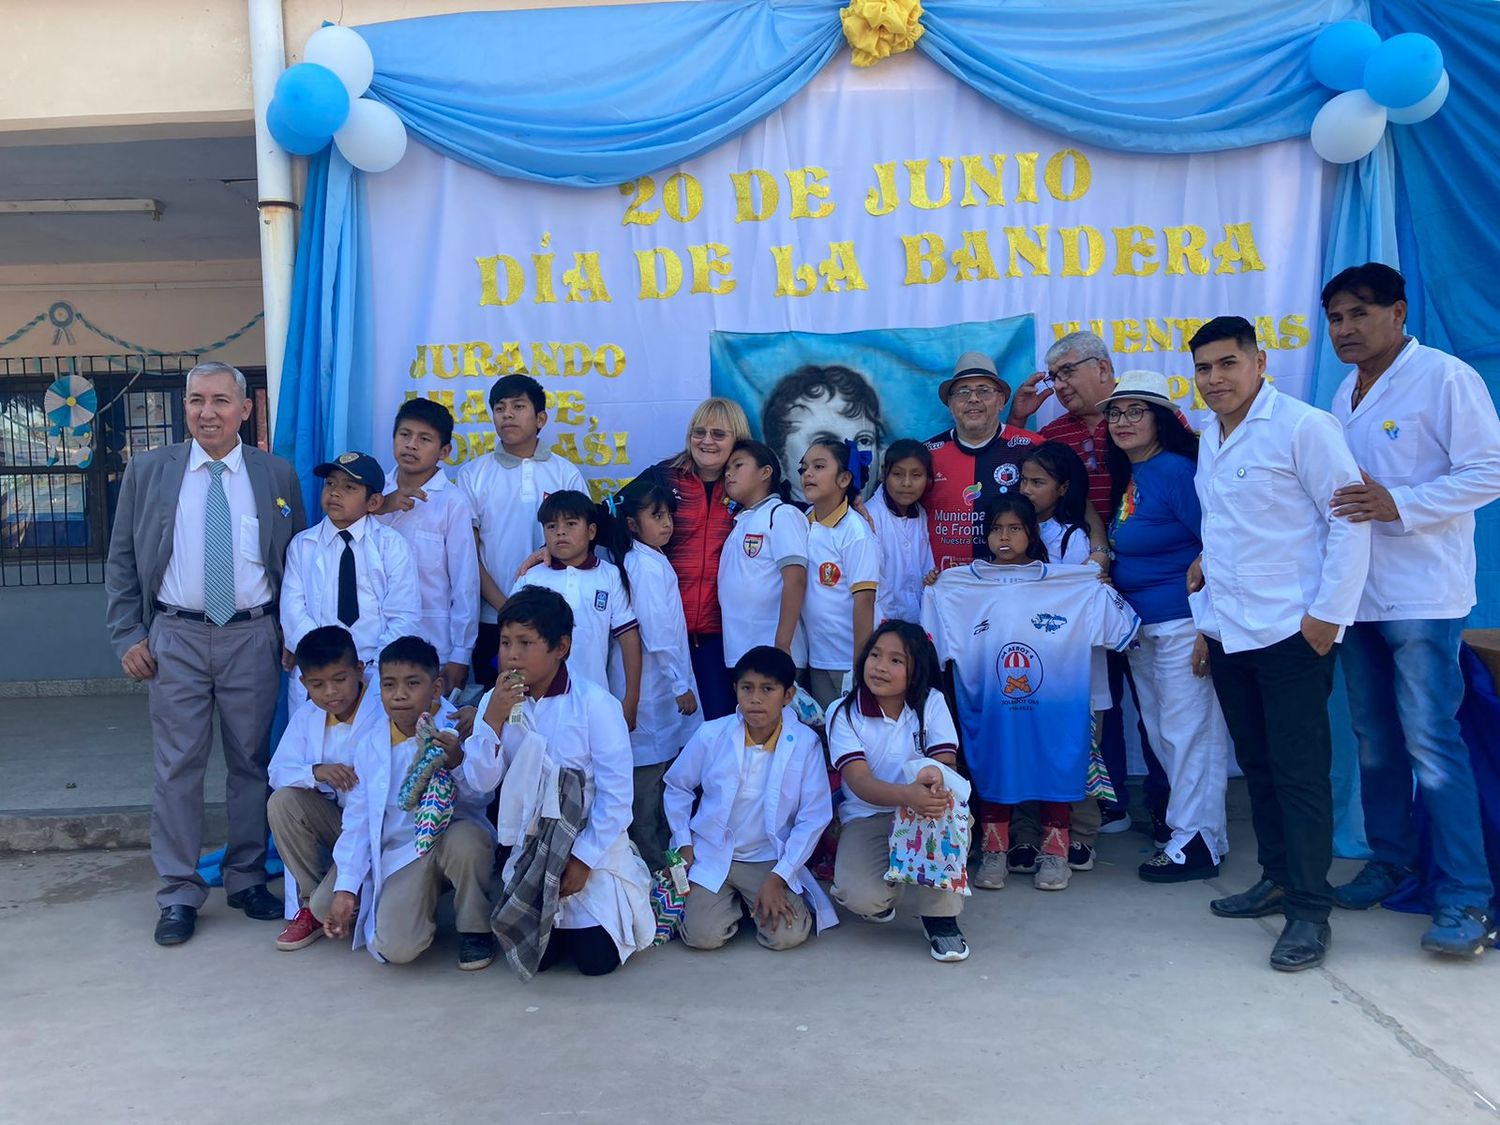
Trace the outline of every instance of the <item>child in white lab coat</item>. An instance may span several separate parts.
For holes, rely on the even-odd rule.
[[[273,791],[267,804],[268,818],[278,851],[286,866],[287,924],[276,939],[277,948],[286,951],[302,949],[324,935],[322,923],[309,908],[310,897],[320,888],[330,897],[335,874],[330,855],[342,828],[342,810],[359,777],[353,763],[356,744],[383,715],[378,690],[369,692],[366,675],[350,632],[338,626],[324,626],[307,633],[298,645],[295,654],[300,681],[309,698],[292,712],[269,765],[269,782]]]
[[[970,951],[956,920],[964,905],[961,893],[922,886],[896,887],[883,879],[890,866],[890,841],[896,810],[904,805],[924,817],[942,817],[949,809],[950,795],[940,766],[954,769],[958,742],[954,723],[940,689],[941,677],[933,645],[919,624],[889,620],[876,628],[855,667],[855,688],[830,708],[827,723],[830,762],[841,772],[844,798],[838,809],[842,828],[835,864],[834,899],[867,920],[883,924],[894,919],[898,898],[906,896],[921,919],[933,959],[945,962],[966,960]]]
[[[455,918],[460,939],[459,969],[484,969],[494,957],[494,939],[489,928],[494,860],[494,832],[485,814],[494,786],[476,782],[457,733],[441,729],[452,722],[454,708],[444,699],[438,651],[421,637],[405,636],[387,645],[379,655],[379,692],[386,719],[359,741],[353,761],[358,781],[349,793],[341,832],[332,852],[336,871],[331,895],[321,886],[309,903],[314,915],[324,919],[325,934],[333,938],[353,936],[355,948],[365,944],[379,961],[410,963],[430,945],[436,933],[436,908],[445,885],[453,888]],[[435,742],[446,750],[442,764],[454,786],[450,820],[436,837],[424,831],[416,810],[403,809],[400,799],[404,781],[418,750],[417,725],[423,715],[430,715],[440,729]]]
[[[733,671],[738,711],[702,726],[666,774],[666,808],[674,844],[684,856],[691,885],[679,931],[686,946],[706,950],[720,948],[737,933],[744,907],[750,907],[758,942],[768,950],[787,950],[803,943],[816,925],[821,930],[838,923],[830,902],[805,866],[833,814],[820,740],[788,707],[795,691],[796,670],[790,657],[778,648],[758,645],[740,658]]]
[[[630,739],[634,758],[634,799],[629,836],[651,871],[663,869],[669,834],[663,809],[663,777],[671,761],[703,722],[695,691],[684,612],[676,573],[661,548],[671,539],[676,502],[672,486],[653,468],[629,483],[610,503],[614,533],[614,557],[622,562],[643,649],[639,706]],[[621,699],[626,691],[623,663],[618,647],[610,654],[610,688]]]
[[[586,976],[608,974],[655,938],[655,917],[650,902],[651,876],[627,839],[632,803],[632,751],[620,704],[604,687],[569,672],[574,613],[555,590],[527,586],[510,597],[500,611],[500,680],[480,702],[473,732],[465,743],[465,764],[480,785],[499,785],[498,842],[512,847],[491,924],[513,969],[525,980],[567,958]]]

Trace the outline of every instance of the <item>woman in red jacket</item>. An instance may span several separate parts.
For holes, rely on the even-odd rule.
[[[735,521],[722,487],[722,474],[736,441],[750,437],[748,421],[742,407],[727,398],[711,397],[702,402],[691,415],[684,452],[660,463],[658,467],[673,487],[677,501],[673,533],[665,551],[678,577],[690,643],[690,652],[704,718],[710,720],[732,713],[736,701],[724,662],[717,580],[720,551]]]

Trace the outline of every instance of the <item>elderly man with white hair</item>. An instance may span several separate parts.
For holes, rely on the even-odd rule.
[[[161,946],[190,940],[208,889],[198,870],[204,823],[203,784],[216,708],[227,769],[226,800],[229,833],[222,869],[228,905],[262,921],[280,919],[283,903],[266,889],[269,734],[279,687],[281,644],[276,613],[286,548],[305,522],[299,485],[290,463],[241,442],[239,431],[253,411],[242,372],[227,364],[205,361],[187,375],[182,408],[191,441],[133,454],[123,475],[106,566],[107,622],[113,646],[128,677],[149,683],[155,774],[151,832],[151,857],[162,882],[155,939]]]
[[[1053,393],[1066,412],[1039,429],[1042,440],[1065,443],[1082,459],[1088,474],[1090,504],[1107,528],[1111,522],[1111,476],[1106,460],[1108,432],[1103,403],[1115,390],[1116,376],[1108,348],[1098,334],[1076,330],[1057,339],[1044,355],[1045,370],[1031,375],[1018,387],[1009,421],[1012,426],[1028,428],[1033,415]],[[1102,715],[1100,749],[1118,798],[1114,804],[1102,804],[1102,833],[1128,831],[1130,823],[1127,789],[1128,776],[1121,701],[1127,684],[1134,700],[1136,693],[1128,661],[1123,654],[1110,653],[1107,660],[1112,707]],[[1170,793],[1166,774],[1152,750],[1144,722],[1137,725],[1147,771],[1144,790],[1157,844],[1166,844],[1172,837],[1165,816]]]

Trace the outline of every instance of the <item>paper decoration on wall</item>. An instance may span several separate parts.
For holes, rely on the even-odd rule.
[[[84,376],[71,375],[58,378],[44,393],[43,406],[48,422],[47,435],[48,465],[64,465],[86,469],[92,460],[93,422],[97,409],[97,393],[93,383]]]

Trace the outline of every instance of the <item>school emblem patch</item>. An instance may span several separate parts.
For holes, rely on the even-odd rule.
[[[1003,489],[1007,489],[1016,485],[1019,480],[1019,469],[1014,464],[1006,463],[1000,465],[994,470],[993,477],[996,483]]]
[[[757,557],[761,550],[764,543],[765,534],[759,533],[754,534],[747,534],[744,539],[743,546],[744,552],[746,556],[752,558]]]
[[[357,460],[360,454],[351,451],[341,454],[337,459],[337,463],[342,464],[348,464]]]
[[[596,592],[594,600],[594,608],[599,611],[603,611],[607,609],[609,597],[608,591],[600,590]]]
[[[818,569],[818,576],[820,584],[825,587],[834,587],[839,583],[842,573],[837,564],[832,562],[823,562]]]
[[[1036,650],[1023,643],[1013,642],[1002,647],[997,658],[996,671],[1003,695],[1008,700],[1017,702],[1029,698],[1039,690],[1043,677],[1042,663]]]

